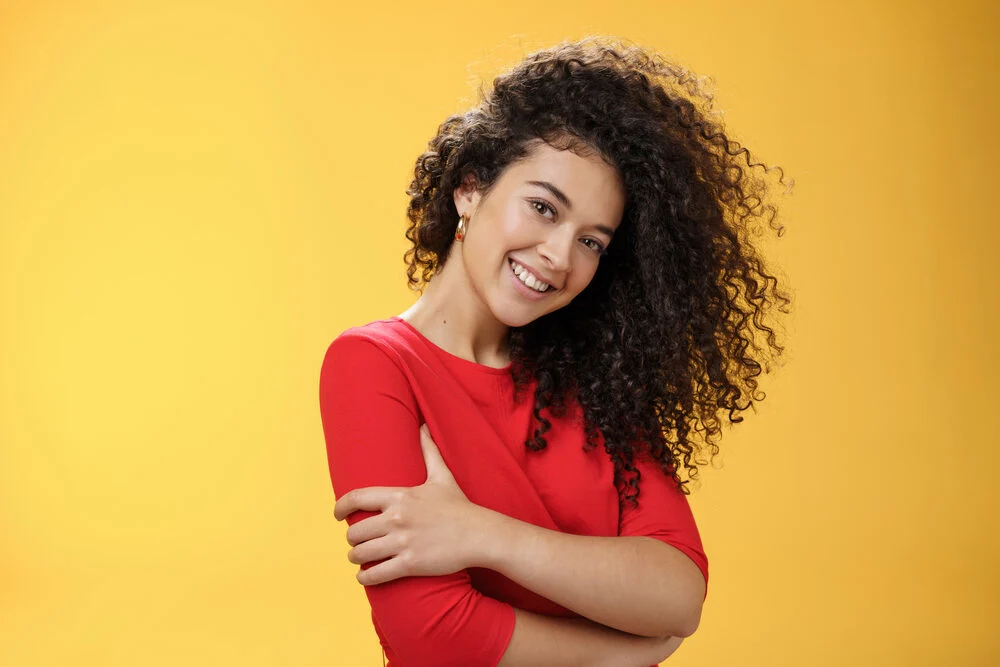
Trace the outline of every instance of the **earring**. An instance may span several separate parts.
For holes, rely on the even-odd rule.
[[[468,217],[463,213],[460,217],[458,225],[456,229],[455,239],[460,241],[463,240],[465,234],[468,221]]]

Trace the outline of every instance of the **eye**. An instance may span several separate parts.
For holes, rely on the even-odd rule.
[[[606,248],[599,242],[593,239],[583,239],[584,244],[588,245],[588,247],[599,255],[603,256],[606,252]]]
[[[542,200],[529,200],[529,203],[534,210],[542,216],[554,219],[556,214],[556,210],[546,202]]]

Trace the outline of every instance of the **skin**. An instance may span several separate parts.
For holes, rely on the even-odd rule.
[[[521,326],[568,304],[591,282],[601,257],[594,247],[606,248],[612,241],[611,233],[620,225],[626,196],[617,171],[594,154],[585,157],[538,141],[529,155],[509,166],[499,177],[488,194],[482,194],[471,176],[453,193],[457,211],[470,217],[464,241],[456,241],[449,259],[428,284],[419,300],[401,316],[438,346],[462,358],[488,366],[501,367],[510,362],[505,340],[510,327]],[[512,288],[509,258],[514,258],[546,277],[553,286],[540,301],[527,300]],[[531,182],[548,182],[569,198],[569,207],[545,187]]]
[[[678,550],[650,537],[580,537],[540,528],[471,503],[459,487],[424,424],[420,439],[428,474],[426,483],[416,487],[365,487],[346,493],[335,505],[335,517],[341,521],[358,509],[379,512],[347,529],[351,563],[383,562],[357,573],[358,582],[374,586],[400,577],[446,575],[471,567],[487,567],[582,616],[575,624],[549,619],[518,609],[518,622],[504,664],[529,664],[507,656],[536,656],[541,641],[565,634],[566,646],[603,646],[619,660],[627,648],[643,664],[664,659],[698,626],[705,583],[695,564]],[[621,220],[626,196],[618,172],[594,153],[581,155],[537,142],[527,156],[509,166],[485,194],[470,176],[453,194],[456,210],[470,218],[463,241],[456,241],[447,263],[439,269],[414,306],[401,315],[436,345],[459,357],[491,367],[505,367],[510,361],[505,339],[508,330],[566,306],[587,287]],[[508,261],[513,258],[552,285],[541,299],[527,299],[520,291]]]

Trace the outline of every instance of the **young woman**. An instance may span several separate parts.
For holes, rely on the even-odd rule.
[[[651,665],[665,659],[699,624],[708,573],[706,556],[685,495],[706,453],[715,455],[723,414],[732,422],[762,396],[756,381],[765,359],[783,351],[764,316],[776,304],[785,313],[790,302],[749,240],[759,226],[778,228],[763,176],[772,172],[726,135],[698,78],[654,54],[615,42],[593,39],[537,52],[497,79],[478,107],[447,119],[416,164],[409,208],[408,282],[423,292],[403,314],[347,330],[330,345],[321,370],[320,401],[338,520],[348,520],[349,561],[359,564],[375,627],[391,666]]]

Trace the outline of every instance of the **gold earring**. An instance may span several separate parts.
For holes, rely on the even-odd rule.
[[[460,217],[458,225],[456,229],[455,239],[459,241],[463,240],[465,234],[468,221],[468,217],[463,213]]]

